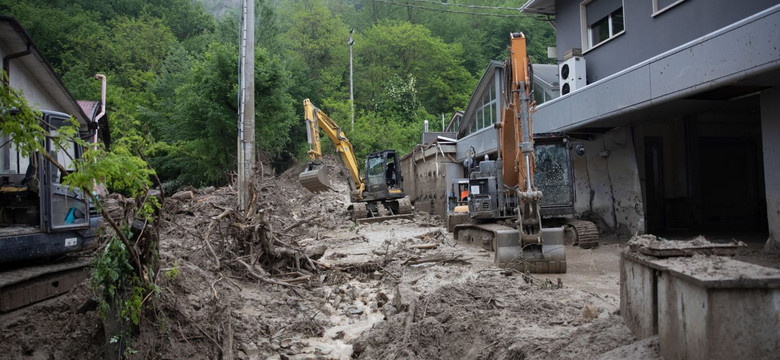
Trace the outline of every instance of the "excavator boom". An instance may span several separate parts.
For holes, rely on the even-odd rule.
[[[323,112],[314,106],[308,98],[303,101],[305,118],[307,129],[307,136],[310,149],[308,153],[310,160],[305,171],[299,175],[299,181],[304,187],[313,192],[321,191],[330,189],[330,179],[325,168],[322,164],[322,156],[320,136],[321,131],[327,135],[334,145],[349,173],[349,183],[351,191],[359,197],[365,187],[359,173],[359,166],[352,145],[338,125]]]
[[[350,196],[351,203],[347,208],[356,222],[370,222],[398,218],[407,218],[412,217],[413,208],[409,199],[403,191],[403,179],[399,164],[399,160],[395,150],[385,150],[369,154],[366,163],[366,178],[361,177],[356,157],[352,145],[338,125],[325,114],[313,105],[309,99],[304,99],[304,114],[307,127],[307,135],[310,148],[308,152],[310,160],[306,168],[299,176],[300,183],[310,191],[315,192],[331,189],[330,179],[322,162],[320,131],[324,132],[331,140],[340,156],[349,174]]]

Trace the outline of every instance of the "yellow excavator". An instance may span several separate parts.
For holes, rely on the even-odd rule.
[[[305,169],[299,176],[299,182],[308,190],[314,192],[330,190],[330,177],[323,163],[320,138],[322,130],[330,139],[348,172],[351,204],[347,207],[353,218],[358,223],[373,222],[401,218],[411,218],[413,208],[403,189],[403,178],[397,153],[393,150],[385,150],[368,154],[365,164],[365,177],[361,176],[357,159],[351,143],[337,124],[307,99],[303,102],[309,149],[308,153],[310,160]]]

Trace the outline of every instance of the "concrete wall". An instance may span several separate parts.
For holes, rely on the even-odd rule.
[[[699,359],[703,360],[724,359],[768,359],[776,356],[780,350],[778,343],[778,327],[780,323],[776,306],[780,301],[780,289],[728,289],[706,288],[668,273],[658,273],[658,330],[660,353],[666,359]]]
[[[780,89],[775,88],[761,93],[761,114],[763,154],[766,198],[769,235],[768,248],[780,249],[780,128]]]
[[[778,308],[780,301],[780,271],[719,256],[679,257],[656,258],[629,251],[621,253],[621,313],[630,329],[639,339],[651,336],[657,331],[661,356],[666,359],[763,359],[776,358],[780,348],[780,314]]]
[[[447,209],[447,196],[451,184],[454,179],[463,177],[463,169],[461,164],[453,161],[455,145],[444,145],[440,148],[436,146],[425,149],[418,147],[410,154],[401,159],[401,167],[404,178],[404,190],[418,211],[440,216],[441,219],[446,219]]]
[[[575,209],[577,213],[582,213],[588,210],[592,211],[602,218],[610,228],[624,234],[644,233],[645,229],[643,202],[632,136],[630,128],[620,128],[596,137],[591,141],[576,141],[582,143],[586,149],[585,155],[581,156],[574,155],[572,160],[575,179],[576,202]]]
[[[653,336],[658,333],[657,304],[657,287],[655,274],[653,269],[621,255],[620,262],[620,313],[627,325],[638,339],[642,339]]]
[[[664,12],[653,17],[652,0],[637,1],[623,0],[625,32],[583,54],[587,61],[587,81],[591,83],[671,49],[777,4],[777,0],[756,0],[744,1],[722,0],[686,0]],[[580,8],[581,1],[556,1],[556,20],[557,46],[559,57],[572,48],[584,48],[581,39]],[[750,62],[750,57],[743,57],[739,61]]]

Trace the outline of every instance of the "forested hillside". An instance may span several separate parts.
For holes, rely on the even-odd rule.
[[[443,113],[448,119],[455,110],[463,109],[479,77],[491,59],[503,59],[510,31],[524,31],[530,39],[529,52],[535,63],[547,62],[546,47],[554,45],[554,29],[547,23],[516,11],[526,0],[256,0],[256,95],[257,143],[262,159],[272,162],[278,170],[289,166],[307,150],[301,103],[308,97],[345,129],[359,156],[385,148],[394,148],[404,153],[419,141],[424,119],[438,124]],[[98,99],[100,86],[91,76],[104,72],[109,78],[108,103],[114,136],[138,136],[140,147],[165,182],[172,186],[225,184],[236,160],[238,0],[111,0],[0,0],[0,13],[17,17],[77,99]],[[355,128],[350,130],[348,29],[354,28]]]

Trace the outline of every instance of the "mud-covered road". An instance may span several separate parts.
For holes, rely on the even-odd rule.
[[[567,246],[568,274],[526,276],[494,268],[490,251],[455,243],[438,218],[416,213],[415,218],[358,226],[348,219],[346,186],[336,186],[337,191],[311,195],[296,184],[296,174],[293,170],[278,177],[262,176],[257,178],[258,211],[263,217],[264,236],[273,236],[276,242],[312,255],[315,271],[293,266],[288,262],[260,261],[254,269],[287,286],[258,280],[215,255],[231,254],[237,248],[226,221],[215,220],[235,202],[235,193],[231,188],[195,190],[193,199],[168,201],[160,228],[160,293],[150,295],[147,312],[124,351],[130,359],[394,359],[562,359],[617,358],[657,359],[657,346],[652,339],[637,343],[619,315],[618,255],[625,243],[606,237],[598,248],[587,250]],[[63,296],[0,316],[0,357],[12,359],[101,359],[106,336],[99,315],[87,305],[92,295],[86,283]]]

